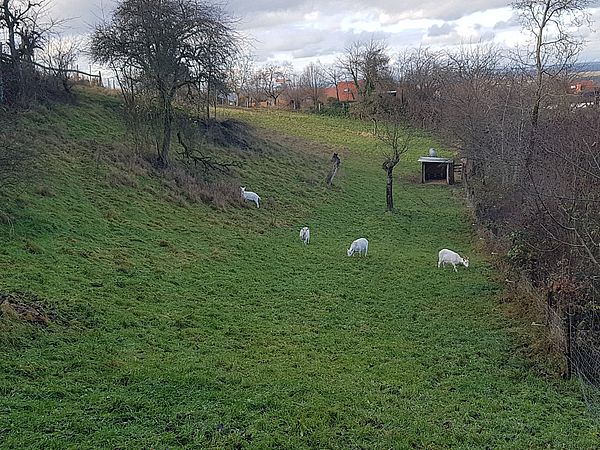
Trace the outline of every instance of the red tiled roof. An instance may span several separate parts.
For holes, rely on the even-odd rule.
[[[581,80],[572,85],[571,88],[577,92],[582,92],[590,89],[594,89],[596,86],[595,87],[595,82],[592,80]]]
[[[339,93],[339,100],[343,102],[349,102],[357,100],[357,92],[356,87],[353,82],[341,82],[337,84],[337,88]],[[329,87],[324,90],[324,94],[326,98],[337,98],[336,91],[336,87]]]

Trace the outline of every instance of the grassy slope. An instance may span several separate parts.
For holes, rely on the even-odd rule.
[[[43,175],[3,202],[14,219],[14,231],[5,223],[0,230],[0,292],[32,292],[64,318],[44,330],[5,319],[0,322],[0,448],[85,448],[235,448],[595,448],[599,438],[598,426],[588,417],[575,384],[537,378],[522,359],[512,356],[511,326],[495,306],[497,287],[491,280],[494,271],[472,252],[468,221],[452,188],[415,184],[416,157],[432,144],[419,139],[401,165],[396,214],[384,214],[384,181],[379,154],[383,151],[360,124],[347,120],[298,115],[234,113],[261,126],[304,138],[284,138],[280,149],[245,155],[246,165],[238,177],[265,199],[262,209],[233,208],[221,212],[199,204],[185,209],[154,195],[164,189],[149,177],[139,176],[134,186],[115,187],[106,181],[110,168],[93,156],[122,139],[115,100],[87,93],[79,106],[33,113],[9,124],[30,132],[11,135],[12,147],[44,149],[36,164]],[[435,268],[436,251],[445,245],[472,256],[472,268],[455,273]],[[320,188],[332,149],[341,149],[343,170],[332,192]],[[370,239],[368,258],[345,258],[345,247],[359,235]],[[296,234],[303,224],[311,227],[311,245],[303,249]]]

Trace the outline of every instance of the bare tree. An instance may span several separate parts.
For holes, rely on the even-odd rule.
[[[262,67],[257,73],[257,80],[260,86],[260,90],[269,98],[273,100],[273,105],[277,107],[277,102],[279,98],[285,90],[290,68],[289,65],[270,63]]]
[[[125,123],[134,143],[136,151],[140,152],[152,145],[152,136],[155,143],[161,139],[160,124],[160,118],[154,103],[155,97],[155,92],[151,84],[147,82],[142,71],[131,66],[123,66],[117,67],[112,64],[111,68],[115,73],[124,103]]]
[[[412,138],[412,128],[407,126],[408,122],[406,114],[406,105],[403,100],[397,97],[393,97],[384,93],[379,95],[376,104],[376,108],[373,118],[376,122],[375,133],[376,137],[388,146],[391,151],[384,156],[382,167],[386,174],[386,210],[391,212],[394,208],[393,197],[393,173],[394,169],[400,161],[401,155],[407,152]]]
[[[431,110],[436,116],[436,127],[444,132],[460,148],[462,155],[477,165],[479,178],[482,183],[488,182],[486,174],[498,175],[509,185],[517,175],[514,170],[522,160],[523,129],[526,125],[525,109],[523,103],[527,85],[519,72],[502,69],[505,62],[503,53],[494,45],[471,45],[461,47],[451,52],[445,52],[444,59],[438,63],[444,67],[436,74],[439,81],[429,86],[436,86],[436,94],[432,96],[423,92],[428,102],[432,102]]]
[[[548,129],[557,125],[544,125],[544,132],[552,135],[553,139],[543,141],[540,145],[540,155],[535,160],[537,164],[541,165],[540,159],[553,163],[544,165],[554,176],[534,176],[535,198],[538,211],[544,216],[544,234],[553,241],[577,253],[579,261],[571,259],[571,264],[581,265],[579,269],[585,272],[591,268],[591,272],[586,275],[600,281],[600,277],[594,277],[592,273],[600,273],[600,187],[600,146],[598,140],[600,129],[600,119],[597,114],[583,113],[575,115],[576,121],[565,117],[566,121],[579,125],[563,130],[559,133]],[[587,127],[584,131],[579,126],[583,124]]]
[[[80,39],[76,38],[72,38],[68,39],[64,37],[59,37],[55,39],[49,40],[41,56],[41,60],[48,68],[56,78],[60,80],[65,91],[70,94],[72,86],[72,79],[69,75],[70,71],[76,63],[81,51],[82,44]]]
[[[253,66],[255,58],[252,54],[247,51],[242,51],[234,59],[232,63],[229,67],[229,72],[228,77],[230,89],[236,94],[236,106],[240,106],[240,99],[244,99],[245,106],[249,107],[251,103],[252,88]]]
[[[217,161],[212,157],[203,154],[199,148],[190,147],[190,145],[186,143],[182,135],[181,131],[177,131],[177,139],[183,150],[180,154],[186,160],[192,162],[195,168],[200,166],[205,174],[210,171],[217,171],[223,174],[230,173],[231,167],[241,167],[241,163],[238,161],[229,161],[231,162]]]
[[[305,68],[302,74],[301,83],[314,106],[319,109],[321,104],[323,94],[323,90],[326,85],[325,73],[322,65],[319,63],[310,62]]]
[[[203,75],[207,81],[211,76],[208,72],[214,67],[213,62],[204,60],[210,49],[215,49],[215,36],[223,33],[227,35],[219,42],[224,46],[235,45],[235,39],[230,38],[232,31],[224,13],[219,7],[197,0],[122,0],[117,6],[111,19],[97,26],[92,39],[92,53],[96,61],[118,68],[130,67],[138,71],[158,94],[162,124],[162,142],[157,142],[158,158],[159,165],[165,167],[169,165],[169,151],[171,142],[173,115],[173,100],[178,90],[184,86],[197,82]]]
[[[288,74],[286,78],[285,89],[285,96],[288,100],[290,105],[293,110],[297,110],[301,108],[304,101],[307,97],[307,91],[303,83],[302,76],[295,72],[291,70]]]
[[[393,76],[396,81],[400,96],[405,98],[411,109],[410,113],[414,121],[418,121],[417,125],[424,128],[435,126],[439,120],[441,106],[439,102],[441,97],[447,86],[444,79],[447,72],[442,54],[423,47],[415,48],[399,54],[393,67]]]
[[[190,69],[194,84],[198,92],[204,92],[205,118],[210,119],[210,104],[214,105],[216,114],[216,107],[219,91],[225,91],[231,67],[238,55],[238,36],[230,27],[232,20],[222,10],[216,9],[211,12],[211,20],[204,22],[204,35],[196,35],[191,40],[196,53],[189,59],[191,64]]]
[[[325,81],[334,87],[336,91],[336,99],[338,102],[340,101],[339,84],[343,79],[343,69],[336,63],[329,65],[323,67],[323,71],[325,76]]]
[[[368,42],[356,41],[346,48],[343,56],[339,58],[338,64],[346,73],[351,79],[354,84],[358,94],[359,100],[363,100],[371,95],[382,83],[390,80],[389,63],[389,58],[387,46],[384,42],[373,40]]]
[[[512,4],[513,9],[517,12],[524,29],[532,38],[532,44],[520,58],[526,66],[534,68],[535,93],[531,113],[531,123],[530,136],[526,151],[526,166],[528,166],[535,148],[536,131],[538,126],[541,105],[544,98],[548,79],[561,74],[574,60],[581,49],[582,40],[573,30],[577,30],[589,20],[585,9],[591,4],[591,0],[515,0]]]
[[[268,98],[263,89],[262,70],[260,69],[254,69],[250,80],[249,89],[249,97],[253,98],[257,105],[262,102],[266,102],[267,98]]]

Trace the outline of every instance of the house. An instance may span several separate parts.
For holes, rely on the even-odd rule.
[[[358,98],[358,93],[354,82],[345,81],[337,83],[337,92],[335,86],[329,87],[324,89],[324,94],[325,98],[338,99],[338,93],[339,95],[339,101],[344,102],[355,102]]]
[[[575,83],[570,86],[571,90],[575,93],[581,93],[587,91],[594,90],[596,87],[595,82],[592,80],[582,80]]]
[[[600,105],[600,86],[597,85],[594,80],[583,80],[577,82],[570,86],[571,89],[574,94],[577,94],[576,107],[584,107],[592,105]]]

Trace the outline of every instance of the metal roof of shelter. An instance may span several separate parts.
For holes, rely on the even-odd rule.
[[[454,161],[452,158],[432,157],[421,157],[417,160],[420,162],[433,163],[454,163]]]

